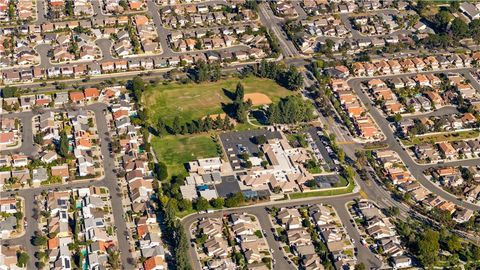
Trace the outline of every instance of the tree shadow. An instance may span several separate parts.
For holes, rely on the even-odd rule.
[[[159,133],[154,127],[150,126],[148,128],[149,133],[150,133],[155,136],[159,136]]]
[[[235,100],[236,96],[235,97],[235,92],[233,92],[225,88],[222,88],[222,90],[225,96],[231,100],[233,100],[231,101]]]
[[[222,101],[221,106],[222,110],[231,118],[235,118],[234,108],[234,104],[232,103],[223,103]]]

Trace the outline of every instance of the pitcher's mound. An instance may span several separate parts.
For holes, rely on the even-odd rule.
[[[264,105],[271,104],[272,102],[270,98],[266,95],[261,93],[250,93],[244,95],[244,101],[246,102],[249,100],[251,100],[253,106]]]

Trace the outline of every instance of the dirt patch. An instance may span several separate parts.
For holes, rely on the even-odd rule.
[[[227,114],[225,113],[222,113],[218,114],[212,114],[208,116],[213,120],[216,120],[219,116],[220,118],[220,119],[224,120],[227,116]],[[238,124],[237,123],[235,120],[235,119],[230,118],[230,122],[234,125]],[[205,117],[202,117],[202,120],[205,120],[207,116],[203,116]]]
[[[250,93],[244,95],[244,100],[245,102],[249,100],[251,100],[253,106],[263,105],[267,105],[272,103],[271,99],[266,95],[261,93]]]
[[[216,119],[219,117],[220,117],[220,119],[224,120],[227,115],[225,114],[227,113],[222,113],[220,114],[213,114],[209,115],[211,119],[215,120]],[[204,116],[203,118],[202,116],[202,120],[203,120],[208,116]]]

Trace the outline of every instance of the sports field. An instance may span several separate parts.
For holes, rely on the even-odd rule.
[[[272,80],[253,77],[249,77],[244,79],[233,78],[216,82],[203,83],[199,84],[180,84],[174,83],[166,85],[160,85],[147,89],[143,96],[143,100],[145,107],[149,109],[149,117],[154,125],[159,117],[160,117],[169,124],[177,115],[182,122],[188,122],[192,120],[201,118],[208,115],[223,113],[222,104],[227,104],[231,103],[234,96],[235,89],[238,82],[242,82],[246,94],[259,93],[258,97],[265,95],[273,102],[277,102],[280,98],[295,93],[280,86]]]

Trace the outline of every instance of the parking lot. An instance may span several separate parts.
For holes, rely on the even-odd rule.
[[[254,137],[264,135],[267,140],[276,138],[281,139],[281,133],[277,131],[272,132],[264,130],[253,130],[251,131],[246,131],[225,133],[220,135],[220,138],[226,154],[233,169],[237,171],[242,170],[240,156],[241,154],[246,153],[252,156],[257,156],[259,149],[258,145],[254,141]]]
[[[340,163],[336,159],[335,155],[332,150],[327,144],[326,138],[322,140],[323,132],[318,128],[312,127],[307,130],[313,140],[315,145],[312,145],[312,149],[313,149],[319,161],[325,164],[326,169],[333,171],[337,170],[337,163]]]

